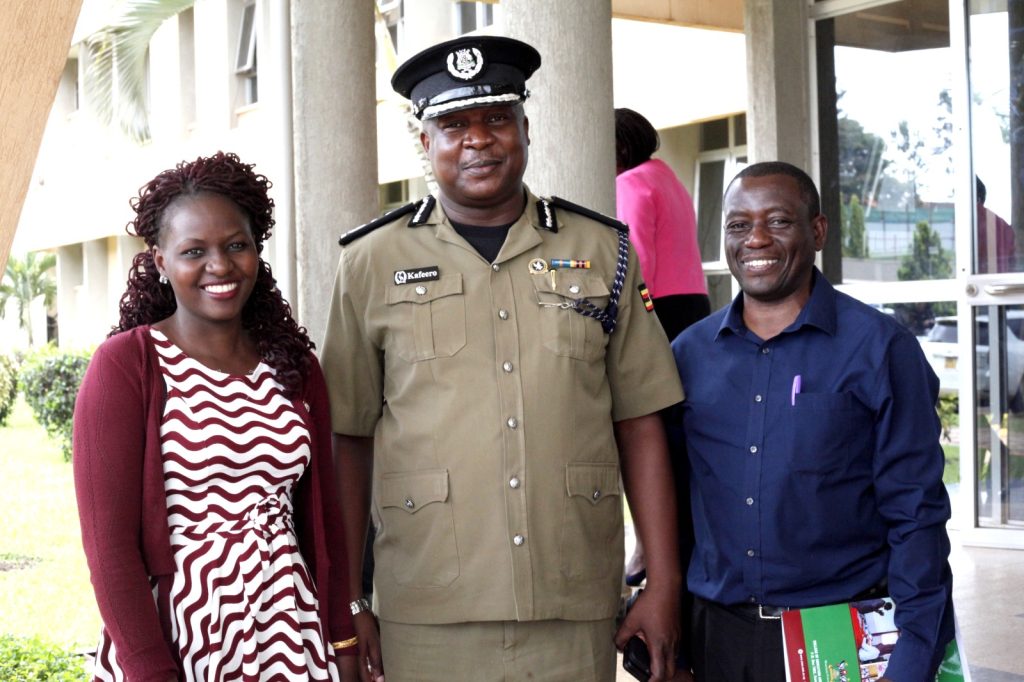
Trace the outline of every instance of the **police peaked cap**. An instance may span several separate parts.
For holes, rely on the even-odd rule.
[[[479,35],[462,37],[432,46],[411,57],[397,69],[391,81],[394,90],[412,101],[414,114],[422,121],[455,111],[494,104],[515,104],[523,101],[530,95],[524,83],[540,65],[542,59],[536,49],[521,41],[505,37]]]

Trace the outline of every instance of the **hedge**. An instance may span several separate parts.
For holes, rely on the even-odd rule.
[[[24,638],[5,634],[0,636],[0,681],[9,682],[83,682],[89,679],[86,673],[83,657],[64,650],[55,645],[36,638]]]
[[[71,459],[72,424],[75,400],[83,376],[91,356],[89,351],[59,351],[51,346],[25,360],[20,373],[20,382],[26,401],[32,410],[37,421],[51,437],[59,441],[66,461]]]
[[[18,389],[17,362],[9,356],[5,355],[0,355],[0,427],[5,426],[14,404]]]

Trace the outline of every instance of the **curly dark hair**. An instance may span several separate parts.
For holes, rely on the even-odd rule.
[[[174,168],[163,171],[142,187],[130,203],[137,216],[126,227],[127,232],[144,240],[148,248],[134,257],[125,292],[120,301],[120,318],[110,335],[165,319],[176,310],[177,304],[172,288],[160,283],[152,249],[158,244],[168,211],[179,199],[207,193],[220,195],[230,200],[247,216],[257,251],[261,252],[275,222],[273,215],[274,202],[269,196],[270,181],[232,153],[218,152],[210,157],[200,157],[191,162],[181,162]],[[276,371],[276,377],[290,399],[301,395],[311,366],[310,352],[314,347],[305,329],[297,324],[273,277],[270,266],[260,257],[256,283],[242,310],[242,326],[251,335],[263,360]]]

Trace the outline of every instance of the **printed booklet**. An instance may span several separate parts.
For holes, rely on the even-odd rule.
[[[878,680],[883,677],[898,635],[894,620],[894,603],[888,597],[869,600],[788,611],[782,614],[783,638],[788,682],[863,682]],[[936,678],[937,682],[970,682],[970,675],[958,641],[959,635],[949,644]]]

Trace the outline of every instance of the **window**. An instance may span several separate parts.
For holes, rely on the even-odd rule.
[[[460,35],[481,29],[494,23],[494,4],[487,2],[457,1],[455,5],[455,34]]]
[[[79,75],[80,71],[79,60],[76,58],[69,58],[65,65],[59,86],[57,101],[60,107],[65,113],[70,114],[76,112],[80,107],[80,82]]]
[[[700,152],[697,159],[695,199],[698,222],[698,239],[703,261],[707,267],[725,269],[725,262],[722,250],[722,199],[726,184],[740,170],[747,165],[746,148],[746,118],[743,114],[709,121],[700,124]]]
[[[407,180],[400,180],[379,185],[379,205],[382,213],[386,212],[399,207],[409,202],[409,184]]]
[[[235,68],[236,73],[243,81],[243,104],[252,104],[258,101],[256,7],[253,3],[245,6],[242,13],[237,54]]]
[[[395,53],[399,51],[404,29],[404,4],[403,0],[379,0],[378,5],[378,9],[386,27]]]
[[[723,247],[722,214],[722,200],[726,184],[747,164],[746,147],[746,114],[738,115],[704,122],[700,124],[695,190],[694,195],[697,218],[698,242],[707,281],[713,311],[729,303],[734,294],[733,280],[728,270]]]

